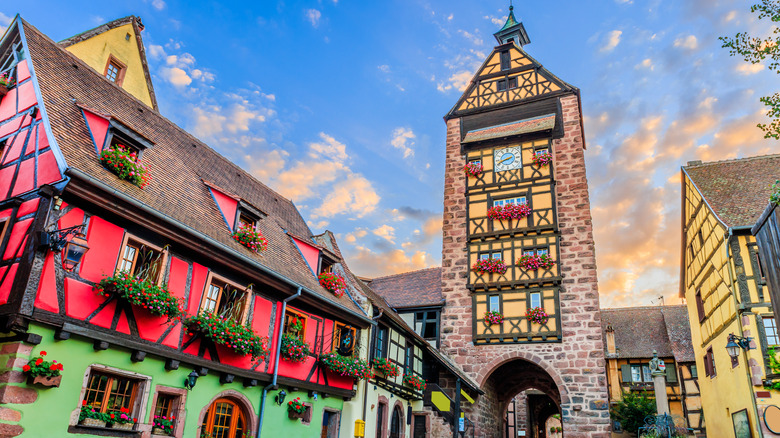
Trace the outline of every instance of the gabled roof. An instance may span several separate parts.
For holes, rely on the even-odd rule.
[[[437,267],[372,279],[368,283],[372,290],[379,294],[394,308],[398,309],[431,306],[441,306],[444,302],[441,289],[441,268]]]
[[[132,24],[136,37],[136,41],[140,55],[145,79],[154,110],[159,111],[148,65],[145,49],[141,35],[144,26],[141,21],[140,17],[132,15],[127,17],[119,18],[61,41],[57,44],[65,48],[84,41],[111,30],[128,24]]]
[[[771,193],[771,185],[780,178],[780,154],[696,164],[690,163],[682,169],[689,176],[696,188],[722,223],[728,227],[752,227],[756,222],[768,204]]]
[[[676,362],[690,362],[695,361],[688,318],[688,311],[685,305],[670,306],[638,307],[605,309],[601,310],[602,331],[604,338],[604,344],[606,350],[606,334],[609,326],[614,330],[615,343],[618,358],[652,358],[653,350],[657,351],[659,357],[674,357]]]
[[[365,319],[360,309],[347,297],[338,298],[321,287],[285,230],[312,241],[311,232],[293,203],[277,193],[188,133],[120,88],[105,80],[77,57],[64,49],[22,19],[28,50],[43,100],[45,115],[56,144],[64,156],[71,175],[87,174],[89,184],[106,187],[157,212],[171,223],[189,230],[196,236],[206,238],[206,244],[227,249],[293,281],[339,308]],[[143,153],[143,164],[149,167],[151,178],[144,190],[118,178],[101,165],[79,104],[121,120],[128,127],[155,144]],[[260,254],[254,254],[236,242],[224,225],[224,221],[203,180],[226,189],[269,215],[257,224],[269,242],[268,249]]]

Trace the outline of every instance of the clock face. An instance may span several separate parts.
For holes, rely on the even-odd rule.
[[[496,149],[494,152],[494,171],[498,172],[522,168],[521,147],[507,147],[509,148]]]

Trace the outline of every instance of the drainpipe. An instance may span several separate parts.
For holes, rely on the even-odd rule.
[[[369,352],[369,359],[375,348],[376,331],[380,329],[377,323],[378,319],[382,317],[384,310],[380,308],[380,311],[378,315],[371,320],[375,322],[371,335],[371,340],[370,344],[372,347]],[[366,410],[367,404],[368,379],[364,379],[364,391],[363,404],[362,415],[361,420],[365,423],[367,414]]]
[[[283,336],[283,324],[286,312],[287,303],[301,296],[303,288],[299,287],[296,294],[284,299],[282,303],[282,309],[277,338],[277,346],[274,361],[272,382],[264,387],[263,390],[260,402],[260,410],[258,422],[257,438],[261,438],[261,434],[268,391],[272,389],[277,389],[278,372],[278,368],[280,357],[282,334]]]

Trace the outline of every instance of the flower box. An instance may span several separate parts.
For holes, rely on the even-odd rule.
[[[248,224],[244,224],[235,231],[232,235],[237,242],[256,253],[266,250],[268,242],[261,232],[255,226]]]
[[[500,259],[492,259],[486,259],[478,260],[471,268],[476,272],[482,274],[487,273],[491,273],[504,274],[507,270],[507,265]]]
[[[347,287],[345,280],[340,275],[332,273],[324,272],[326,273],[321,273],[318,277],[320,285],[327,290],[332,293],[337,297],[341,297],[345,294]]]
[[[529,308],[526,312],[526,317],[530,322],[540,324],[545,324],[549,318],[549,316],[542,307],[535,307]]]
[[[514,219],[516,220],[524,218],[531,214],[531,209],[527,202],[520,204],[509,204],[491,207],[487,212],[487,217],[494,220],[510,220]]]
[[[4,85],[0,85],[0,99],[1,99],[6,96],[9,90],[7,86]]]
[[[170,436],[170,434],[164,431],[164,429],[157,427],[153,427],[152,429],[152,433],[153,435],[157,435]]]
[[[338,353],[332,352],[320,356],[320,362],[328,369],[343,376],[351,377],[357,380],[367,379],[371,377],[371,373],[370,366],[364,361],[357,357],[347,357],[339,355]]]
[[[469,163],[464,167],[464,171],[468,177],[479,177],[483,172],[483,167],[481,163]]]
[[[304,418],[306,411],[306,407],[303,402],[302,403],[299,397],[295,399],[288,402],[288,418],[295,420]]]
[[[537,166],[538,167],[543,167],[548,166],[551,162],[552,164],[552,156],[549,152],[547,153],[539,154],[535,154],[533,158],[533,164]]]
[[[502,314],[500,312],[496,311],[489,311],[485,313],[484,318],[485,323],[489,325],[493,325],[502,323],[504,318]]]
[[[30,359],[27,364],[22,367],[23,373],[27,375],[27,383],[31,385],[36,384],[47,387],[59,387],[62,378],[61,373],[63,365],[55,360],[50,362],[43,359],[47,355],[47,351],[41,351],[38,356]]]
[[[375,358],[373,361],[373,368],[375,373],[380,374],[385,378],[393,378],[399,375],[400,371],[399,367],[388,359],[384,358]]]
[[[106,148],[102,151],[100,159],[101,164],[120,178],[129,182],[141,188],[145,187],[148,183],[149,177],[147,168],[141,165],[137,161],[137,156],[136,152],[132,152],[122,145],[117,144]]]
[[[426,389],[426,384],[425,380],[418,376],[414,374],[406,374],[403,378],[403,384],[416,390],[422,392]]]
[[[92,427],[100,427],[105,428],[106,426],[106,422],[104,421],[92,418],[85,418],[80,421],[81,426],[82,425]]]
[[[174,433],[174,423],[175,417],[171,416],[169,419],[167,416],[155,416],[153,419],[153,425],[152,434],[159,435],[172,436]]]
[[[528,270],[549,269],[555,265],[556,261],[551,258],[548,254],[543,254],[541,255],[525,255],[518,259],[517,264],[520,267]]]
[[[132,423],[113,423],[112,426],[113,429],[124,430],[132,430],[134,426],[134,423],[130,422]]]
[[[304,362],[311,353],[311,350],[308,344],[303,341],[300,337],[288,334],[284,334],[282,337],[282,341],[280,353],[282,359],[294,362]]]
[[[151,281],[138,279],[125,272],[121,272],[109,277],[105,277],[93,287],[96,292],[104,296],[114,296],[127,302],[134,306],[141,307],[156,316],[165,316],[170,320],[178,318],[183,314],[181,306],[183,301],[170,294],[165,285],[159,286]]]
[[[205,311],[181,321],[191,334],[198,334],[216,343],[226,347],[241,355],[251,355],[253,360],[260,359],[261,363],[270,352],[268,338],[255,335],[251,327],[240,324],[231,319],[224,320],[211,312]]]
[[[37,376],[28,376],[27,380],[27,384],[35,384],[40,385],[46,387],[59,387],[62,379],[62,375],[54,376],[46,376],[41,375]]]
[[[294,420],[301,419],[304,417],[305,413],[306,412],[301,412],[289,411],[288,409],[288,418]]]

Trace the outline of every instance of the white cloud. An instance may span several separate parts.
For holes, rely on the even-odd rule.
[[[739,74],[744,75],[752,75],[758,73],[764,69],[764,65],[759,63],[755,64],[745,63],[747,62],[741,62],[736,69]]]
[[[161,0],[153,0],[152,2],[152,6],[159,11],[159,10],[163,10],[166,6],[166,5],[165,1]]]
[[[681,37],[677,38],[674,42],[674,46],[677,47],[686,49],[691,50],[695,50],[698,46],[698,41],[695,35],[689,35],[686,37]]]
[[[478,30],[476,30],[472,33],[464,30],[458,30],[457,32],[472,43],[473,44],[477,46],[481,46],[484,42],[481,37],[478,36]]]
[[[411,129],[400,127],[393,131],[391,143],[393,147],[402,151],[404,159],[415,155],[412,147],[415,143],[411,140],[417,137]]]
[[[164,79],[165,79],[173,85],[177,87],[184,87],[190,85],[192,82],[192,78],[182,69],[178,67],[168,68],[170,67],[164,67],[161,69],[161,73]]]
[[[609,52],[615,49],[619,45],[621,38],[623,32],[619,30],[614,30],[609,32],[603,45],[600,50],[602,52]]]
[[[395,235],[394,237],[395,228],[386,224],[385,224],[373,230],[372,233],[377,236],[383,238],[392,243],[394,243]]]
[[[390,66],[388,65],[381,65],[377,67],[381,72],[385,73],[389,73],[390,71]]]
[[[635,68],[638,69],[647,69],[651,71],[655,70],[655,66],[653,62],[650,58],[645,58],[641,63],[637,64]]]
[[[152,44],[148,46],[148,52],[150,56],[154,59],[160,59],[166,56],[165,51],[162,46]]]
[[[456,73],[449,77],[446,83],[442,83],[438,84],[437,89],[442,92],[446,92],[454,89],[461,92],[465,91],[465,90],[471,81],[473,75],[471,72],[463,70]]]
[[[380,200],[379,196],[375,191],[370,181],[361,175],[351,174],[347,180],[335,184],[325,198],[321,206],[313,210],[312,215],[313,218],[325,217],[333,217],[342,214],[354,214],[359,218],[364,217],[365,215],[374,211]]]
[[[319,26],[320,20],[322,15],[320,11],[316,9],[307,9],[303,11],[306,18],[312,25],[315,29]]]
[[[338,141],[333,137],[324,133],[320,133],[321,142],[315,142],[310,144],[311,151],[309,155],[311,158],[316,159],[324,158],[330,160],[338,162],[345,162],[348,158],[346,151],[346,145]]]
[[[0,35],[5,32],[8,27],[11,23],[14,17],[6,15],[4,13],[0,12]],[[103,22],[101,18],[101,23]]]

